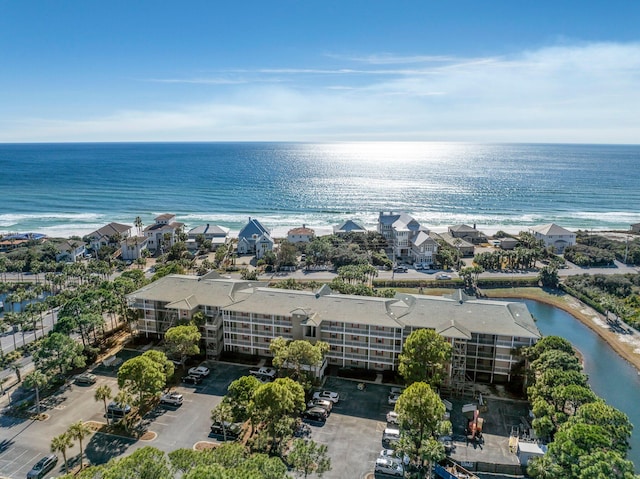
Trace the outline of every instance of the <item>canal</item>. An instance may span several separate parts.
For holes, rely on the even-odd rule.
[[[536,319],[537,327],[544,336],[560,336],[570,341],[582,354],[584,358],[584,371],[594,392],[609,404],[624,412],[636,429],[630,440],[631,448],[628,454],[628,459],[634,463],[636,470],[640,470],[640,376],[635,368],[620,356],[602,339],[590,329],[568,313],[560,309],[532,300],[522,300]]]

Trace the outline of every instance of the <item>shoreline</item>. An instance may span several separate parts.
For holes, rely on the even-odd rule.
[[[304,225],[316,231],[316,236],[332,235],[334,226],[348,220],[355,220],[362,224],[367,231],[375,232],[377,227],[373,213],[369,214],[347,213],[326,218],[323,214],[297,217],[293,215],[293,220],[283,221],[281,217],[275,218],[268,214],[252,214],[248,216],[223,214],[217,218],[203,214],[186,214],[176,213],[176,221],[184,223],[186,232],[195,227],[209,223],[221,226],[229,229],[229,237],[235,240],[246,223],[246,217],[257,218],[271,233],[271,237],[277,240],[286,239],[289,230]],[[135,228],[130,217],[126,218],[120,215],[110,216],[99,214],[88,214],[91,218],[86,222],[78,218],[69,218],[70,221],[31,221],[32,214],[26,222],[9,215],[0,213],[0,237],[11,234],[41,233],[52,239],[68,239],[75,236],[82,237],[112,222],[124,224]],[[552,216],[551,219],[539,219],[539,221],[508,222],[504,224],[475,222],[469,218],[452,218],[445,222],[442,218],[421,220],[432,231],[436,233],[447,232],[450,226],[461,224],[476,224],[477,230],[492,238],[499,230],[511,235],[516,236],[523,231],[528,231],[532,227],[550,223],[560,224],[571,232],[586,231],[597,233],[614,232],[624,234],[633,234],[629,229],[630,223],[606,223],[598,226],[583,224],[568,223]],[[153,224],[153,215],[144,215],[144,225]]]
[[[533,291],[537,288],[513,288],[509,289],[483,289],[488,298],[499,299],[525,299],[538,301],[561,309],[574,317],[594,332],[602,339],[621,357],[633,366],[640,373],[640,339],[637,335],[629,336],[623,336],[613,332],[608,329],[605,321],[600,314],[589,306],[564,292],[558,292],[556,296],[541,290]]]

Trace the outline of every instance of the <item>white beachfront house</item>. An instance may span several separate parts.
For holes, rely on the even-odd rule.
[[[237,251],[239,255],[248,254],[254,254],[258,260],[262,258],[267,251],[272,251],[275,243],[270,235],[270,231],[263,226],[257,219],[252,219],[250,216],[248,222],[239,232],[238,239]]]
[[[144,230],[144,236],[148,239],[147,248],[151,251],[156,251],[161,248],[165,250],[169,248],[177,241],[178,235],[184,226],[184,224],[180,222],[175,222],[175,214],[161,214],[154,219],[154,224],[147,226]]]
[[[78,261],[78,259],[83,257],[86,252],[85,243],[80,241],[70,240],[65,240],[65,241],[56,245],[57,252],[55,257],[57,262],[74,262]]]
[[[95,231],[90,233],[84,237],[92,249],[96,251],[102,247],[115,242],[119,244],[120,240],[130,237],[131,235],[132,226],[113,222],[108,224]]]
[[[199,235],[203,235],[204,239],[211,242],[211,250],[215,251],[219,246],[228,244],[229,238],[229,230],[228,228],[216,225],[211,225],[207,223],[206,225],[201,225],[193,228],[188,232],[187,247],[191,252],[197,250],[197,244],[196,240]]]
[[[384,212],[380,212],[377,227],[377,231],[387,240],[390,253],[393,258],[412,263],[425,263],[429,265],[433,263],[438,249],[438,243],[430,236],[430,230],[406,213]]]
[[[547,224],[533,227],[530,228],[530,232],[538,239],[543,240],[545,247],[552,247],[555,253],[563,253],[565,248],[576,244],[576,233],[570,231],[554,223]]]
[[[134,261],[144,256],[144,251],[148,249],[147,247],[149,238],[141,236],[134,236],[126,239],[122,241],[121,245],[121,259],[124,261]]]
[[[201,311],[205,316],[202,338],[208,358],[218,358],[223,351],[267,358],[272,356],[268,346],[275,337],[327,342],[330,348],[325,357],[329,365],[371,369],[380,371],[396,369],[404,343],[411,332],[417,329],[427,328],[436,331],[452,345],[453,355],[449,368],[449,386],[458,387],[466,381],[505,383],[511,380],[514,366],[522,359],[515,354],[519,347],[532,345],[540,338],[540,334],[525,304],[517,302],[482,300],[469,297],[459,290],[446,298],[400,293],[393,298],[383,298],[336,294],[326,284],[314,292],[268,288],[264,282],[222,278],[215,273],[200,277],[185,275],[168,275],[128,295],[129,306],[139,311],[137,330],[147,337],[161,338],[167,329]]]
[[[287,240],[291,243],[298,243],[303,242],[307,243],[312,241],[315,237],[315,232],[312,228],[307,228],[304,223],[302,227],[294,228],[288,231],[287,236]]]

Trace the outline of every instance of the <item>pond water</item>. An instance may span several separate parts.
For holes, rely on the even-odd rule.
[[[544,336],[557,335],[569,340],[582,354],[584,358],[584,372],[588,375],[590,385],[594,392],[609,404],[624,412],[636,429],[630,440],[631,447],[627,458],[635,463],[636,470],[640,469],[640,429],[640,394],[640,376],[635,368],[620,356],[602,339],[594,332],[571,315],[560,309],[532,300],[523,300],[531,313],[536,319],[537,327]]]

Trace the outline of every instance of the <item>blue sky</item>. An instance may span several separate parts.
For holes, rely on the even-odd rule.
[[[60,1],[0,0],[0,142],[115,141],[282,141],[423,140],[509,142],[639,143],[640,137],[640,2],[634,1],[377,1],[161,1]]]

